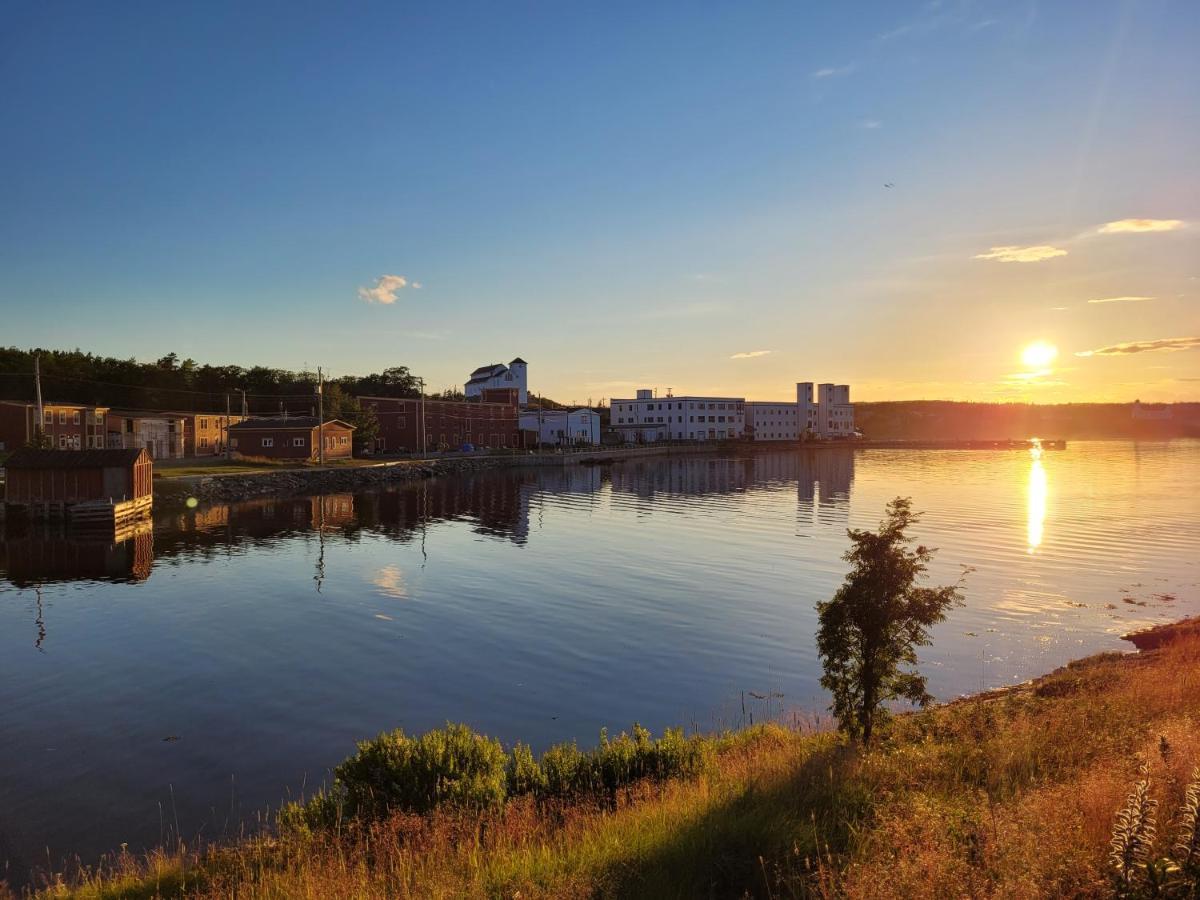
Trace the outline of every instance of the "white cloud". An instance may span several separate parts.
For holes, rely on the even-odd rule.
[[[423,284],[421,282],[413,281],[410,286],[414,290],[423,288]]]
[[[1003,262],[1036,262],[1067,255],[1067,250],[1048,245],[1039,245],[1023,247],[1014,245],[993,247],[987,252],[974,255],[973,259],[992,260]]]
[[[399,292],[410,284],[404,276],[391,274],[379,277],[372,288],[360,287],[357,292],[360,299],[370,303],[377,303],[387,305],[393,304],[397,301]],[[421,287],[418,283],[413,287]]]
[[[771,354],[773,350],[753,350],[755,351],[739,352],[732,355],[729,358],[733,360],[742,359],[749,359],[762,357]]]
[[[866,129],[878,129],[882,127],[882,122],[875,119],[864,119],[859,123],[859,127]]]
[[[1200,337],[1181,337],[1144,341],[1126,342],[1097,349],[1078,352],[1074,355],[1081,357],[1089,357],[1099,355],[1126,355],[1144,352],[1164,351],[1165,352],[1182,351],[1200,348]]]
[[[851,73],[856,69],[854,63],[838,67],[824,67],[813,72],[810,76],[816,79],[823,79],[847,75]]]
[[[1175,219],[1146,219],[1130,218],[1106,223],[1098,229],[1100,234],[1163,232],[1177,230],[1184,227],[1184,221]]]
[[[1145,296],[1121,296],[1115,297],[1093,299],[1086,301],[1090,304],[1102,304],[1153,301],[1155,297]]]

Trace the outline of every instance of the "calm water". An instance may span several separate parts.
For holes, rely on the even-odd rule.
[[[923,656],[933,693],[943,698],[1028,678],[1092,651],[1123,647],[1117,636],[1134,626],[1200,611],[1200,441],[1165,444],[1077,443],[1036,461],[1024,452],[783,451],[736,458],[651,459],[604,468],[509,471],[435,481],[371,493],[239,504],[159,519],[152,533],[115,547],[12,532],[0,546],[0,855],[17,881],[30,862],[156,842],[178,825],[185,836],[220,836],[242,819],[321,779],[361,738],[398,725],[415,732],[456,719],[508,740],[593,742],[600,727],[737,724],[747,714],[824,708],[814,647],[814,603],[831,595],[842,577],[846,527],[875,525],[888,498],[905,493],[927,514],[917,536],[940,549],[932,575],[949,580],[970,564],[966,607],[954,612]]]

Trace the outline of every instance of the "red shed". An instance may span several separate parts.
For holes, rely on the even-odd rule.
[[[30,508],[65,509],[78,504],[99,501],[115,504],[152,498],[152,478],[153,462],[145,449],[46,450],[38,449],[21,449],[12,453],[4,463],[6,474],[6,505]]]

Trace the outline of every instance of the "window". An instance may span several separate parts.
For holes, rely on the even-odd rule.
[[[73,424],[77,425],[81,424],[81,414],[78,410],[73,413]]]
[[[294,437],[292,440],[292,447],[304,447],[306,442],[304,437]]]
[[[67,449],[67,435],[59,435],[59,449]]]
[[[44,425],[53,425],[53,412],[50,410],[45,410],[43,414],[44,420]]]
[[[207,448],[209,445],[209,439],[206,437],[201,437],[199,440],[199,446],[202,448]]]
[[[274,447],[273,437],[265,437],[261,439],[261,446],[265,448]]]
[[[105,414],[101,411],[97,410],[95,413],[95,424],[99,425],[103,425],[105,421]]]
[[[208,426],[208,418],[201,418],[197,421],[199,422],[198,428],[202,430],[207,430]]]
[[[397,417],[397,427],[402,428],[406,428],[406,418],[403,414]]]
[[[67,424],[67,412],[64,410],[59,412],[59,424],[63,424],[63,425]]]

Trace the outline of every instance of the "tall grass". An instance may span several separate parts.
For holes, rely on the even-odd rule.
[[[1128,818],[1130,831],[1145,836],[1149,810],[1157,810],[1157,830],[1145,853],[1129,844],[1130,890],[1144,888],[1143,867],[1168,858],[1173,866],[1196,865],[1200,786],[1194,772],[1200,761],[1200,639],[1192,637],[1148,656],[1092,658],[1023,688],[896,718],[873,751],[851,749],[837,735],[805,733],[771,725],[716,739],[689,739],[700,763],[676,767],[666,746],[634,731],[586,750],[566,744],[537,757],[521,745],[498,753],[464,731],[437,738],[445,752],[463,755],[460,781],[443,784],[417,778],[435,748],[417,749],[420,738],[386,736],[387,751],[369,741],[365,758],[341,772],[371,782],[399,771],[413,774],[420,789],[405,788],[383,804],[370,792],[357,819],[343,811],[339,826],[257,836],[232,847],[119,858],[50,892],[89,898],[176,896],[260,898],[303,897],[759,897],[782,898],[1111,897],[1121,885],[1113,854],[1114,823],[1131,798],[1131,782],[1146,782],[1132,797],[1143,826]]]

